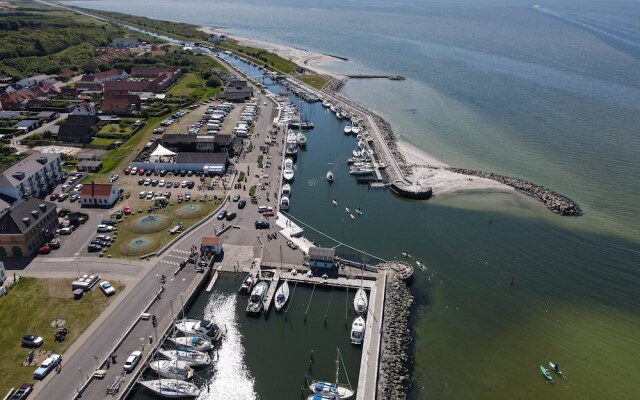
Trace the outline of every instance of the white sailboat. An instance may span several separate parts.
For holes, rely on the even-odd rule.
[[[213,345],[210,340],[195,336],[188,336],[186,337],[170,337],[166,340],[168,340],[183,348],[190,350],[203,351],[208,351],[213,349]]]
[[[339,376],[339,363],[340,353],[338,349],[338,354],[336,360],[336,370],[335,383],[333,383],[322,381],[314,381],[310,384],[309,388],[314,394],[308,397],[308,400],[327,399],[337,400],[338,399],[346,399],[351,397],[354,395],[354,391],[345,387],[339,386],[338,380]]]
[[[191,350],[185,350],[161,349],[157,351],[163,356],[171,360],[175,360],[184,362],[191,367],[195,367],[206,366],[211,364],[211,358],[208,354],[199,351]]]
[[[276,311],[279,311],[284,307],[288,300],[289,296],[289,285],[287,281],[285,280],[277,290],[275,296],[275,307]]]
[[[216,337],[219,330],[219,327],[211,321],[207,320],[189,319],[184,319],[175,324],[175,328],[187,336]]]
[[[360,287],[356,293],[355,297],[354,298],[354,307],[355,311],[359,314],[363,314],[367,311],[368,305],[368,298],[365,290],[361,287]]]
[[[167,378],[185,380],[192,378],[194,372],[187,362],[178,360],[158,360],[150,362],[150,366],[151,368],[162,377]]]
[[[365,320],[361,315],[354,319],[352,324],[351,335],[351,344],[362,344],[364,338],[365,330]]]
[[[140,381],[141,386],[142,385],[156,394],[162,397],[169,398],[193,398],[199,396],[200,390],[192,383],[180,380],[168,379],[158,379],[154,380]]]

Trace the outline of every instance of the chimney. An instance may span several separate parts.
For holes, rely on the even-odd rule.
[[[33,210],[32,209],[31,214],[34,218],[35,219],[37,220],[38,218],[38,212],[37,210]]]
[[[48,160],[46,156],[41,156],[36,159],[37,161],[38,162],[43,165],[47,165],[46,164]]]
[[[42,212],[46,212],[46,204],[42,203],[38,205],[40,206],[39,207]]]
[[[30,219],[27,217],[26,217],[22,219],[23,223],[25,223],[25,225],[28,225],[26,226],[30,225]]]

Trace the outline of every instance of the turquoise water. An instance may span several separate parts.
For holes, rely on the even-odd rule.
[[[528,2],[500,1],[307,2],[277,1],[189,2],[107,0],[79,3],[86,6],[174,20],[228,27],[234,34],[348,57],[350,61],[330,65],[337,72],[376,72],[406,75],[404,82],[358,81],[349,83],[344,92],[385,116],[403,138],[450,164],[487,170],[530,179],[575,199],[587,214],[577,219],[556,217],[529,199],[500,194],[474,193],[436,198],[426,202],[407,201],[353,182],[343,161],[356,143],[341,133],[339,123],[318,106],[305,110],[317,127],[309,136],[308,151],[300,156],[292,198],[292,215],[334,237],[390,260],[406,250],[429,266],[428,272],[418,274],[413,289],[418,301],[412,327],[414,335],[413,399],[499,398],[634,399],[640,391],[640,367],[635,356],[640,353],[639,283],[640,221],[636,208],[640,180],[638,128],[640,120],[640,6],[635,2],[558,1],[536,10]],[[537,365],[556,360],[565,371],[566,378],[547,385],[539,374]],[[355,221],[345,220],[344,206],[363,208],[365,214]],[[336,183],[330,188],[323,178],[329,166],[335,166]],[[267,375],[255,374],[255,388],[263,387]],[[334,244],[315,233],[309,236],[328,246]],[[269,390],[258,389],[261,398],[272,398]],[[335,209],[330,204],[333,197],[341,204]]]

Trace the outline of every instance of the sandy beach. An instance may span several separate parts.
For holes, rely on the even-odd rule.
[[[475,177],[471,178],[467,175],[457,173],[447,170],[448,165],[407,142],[396,139],[398,147],[405,157],[407,163],[413,166],[411,175],[406,177],[410,180],[431,187],[434,195],[473,190],[492,190],[506,192],[515,192],[513,188],[501,183],[488,179]],[[317,73],[339,78],[340,76],[322,67],[329,63],[343,60],[327,55],[296,48],[248,39],[228,34],[219,28],[208,26],[201,26],[200,30],[209,34],[224,35],[237,41],[241,45],[265,49],[308,69]]]

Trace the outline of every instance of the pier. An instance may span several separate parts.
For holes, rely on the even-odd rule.
[[[384,79],[400,81],[401,80],[405,80],[405,77],[398,75],[348,75],[346,76],[350,79]]]

